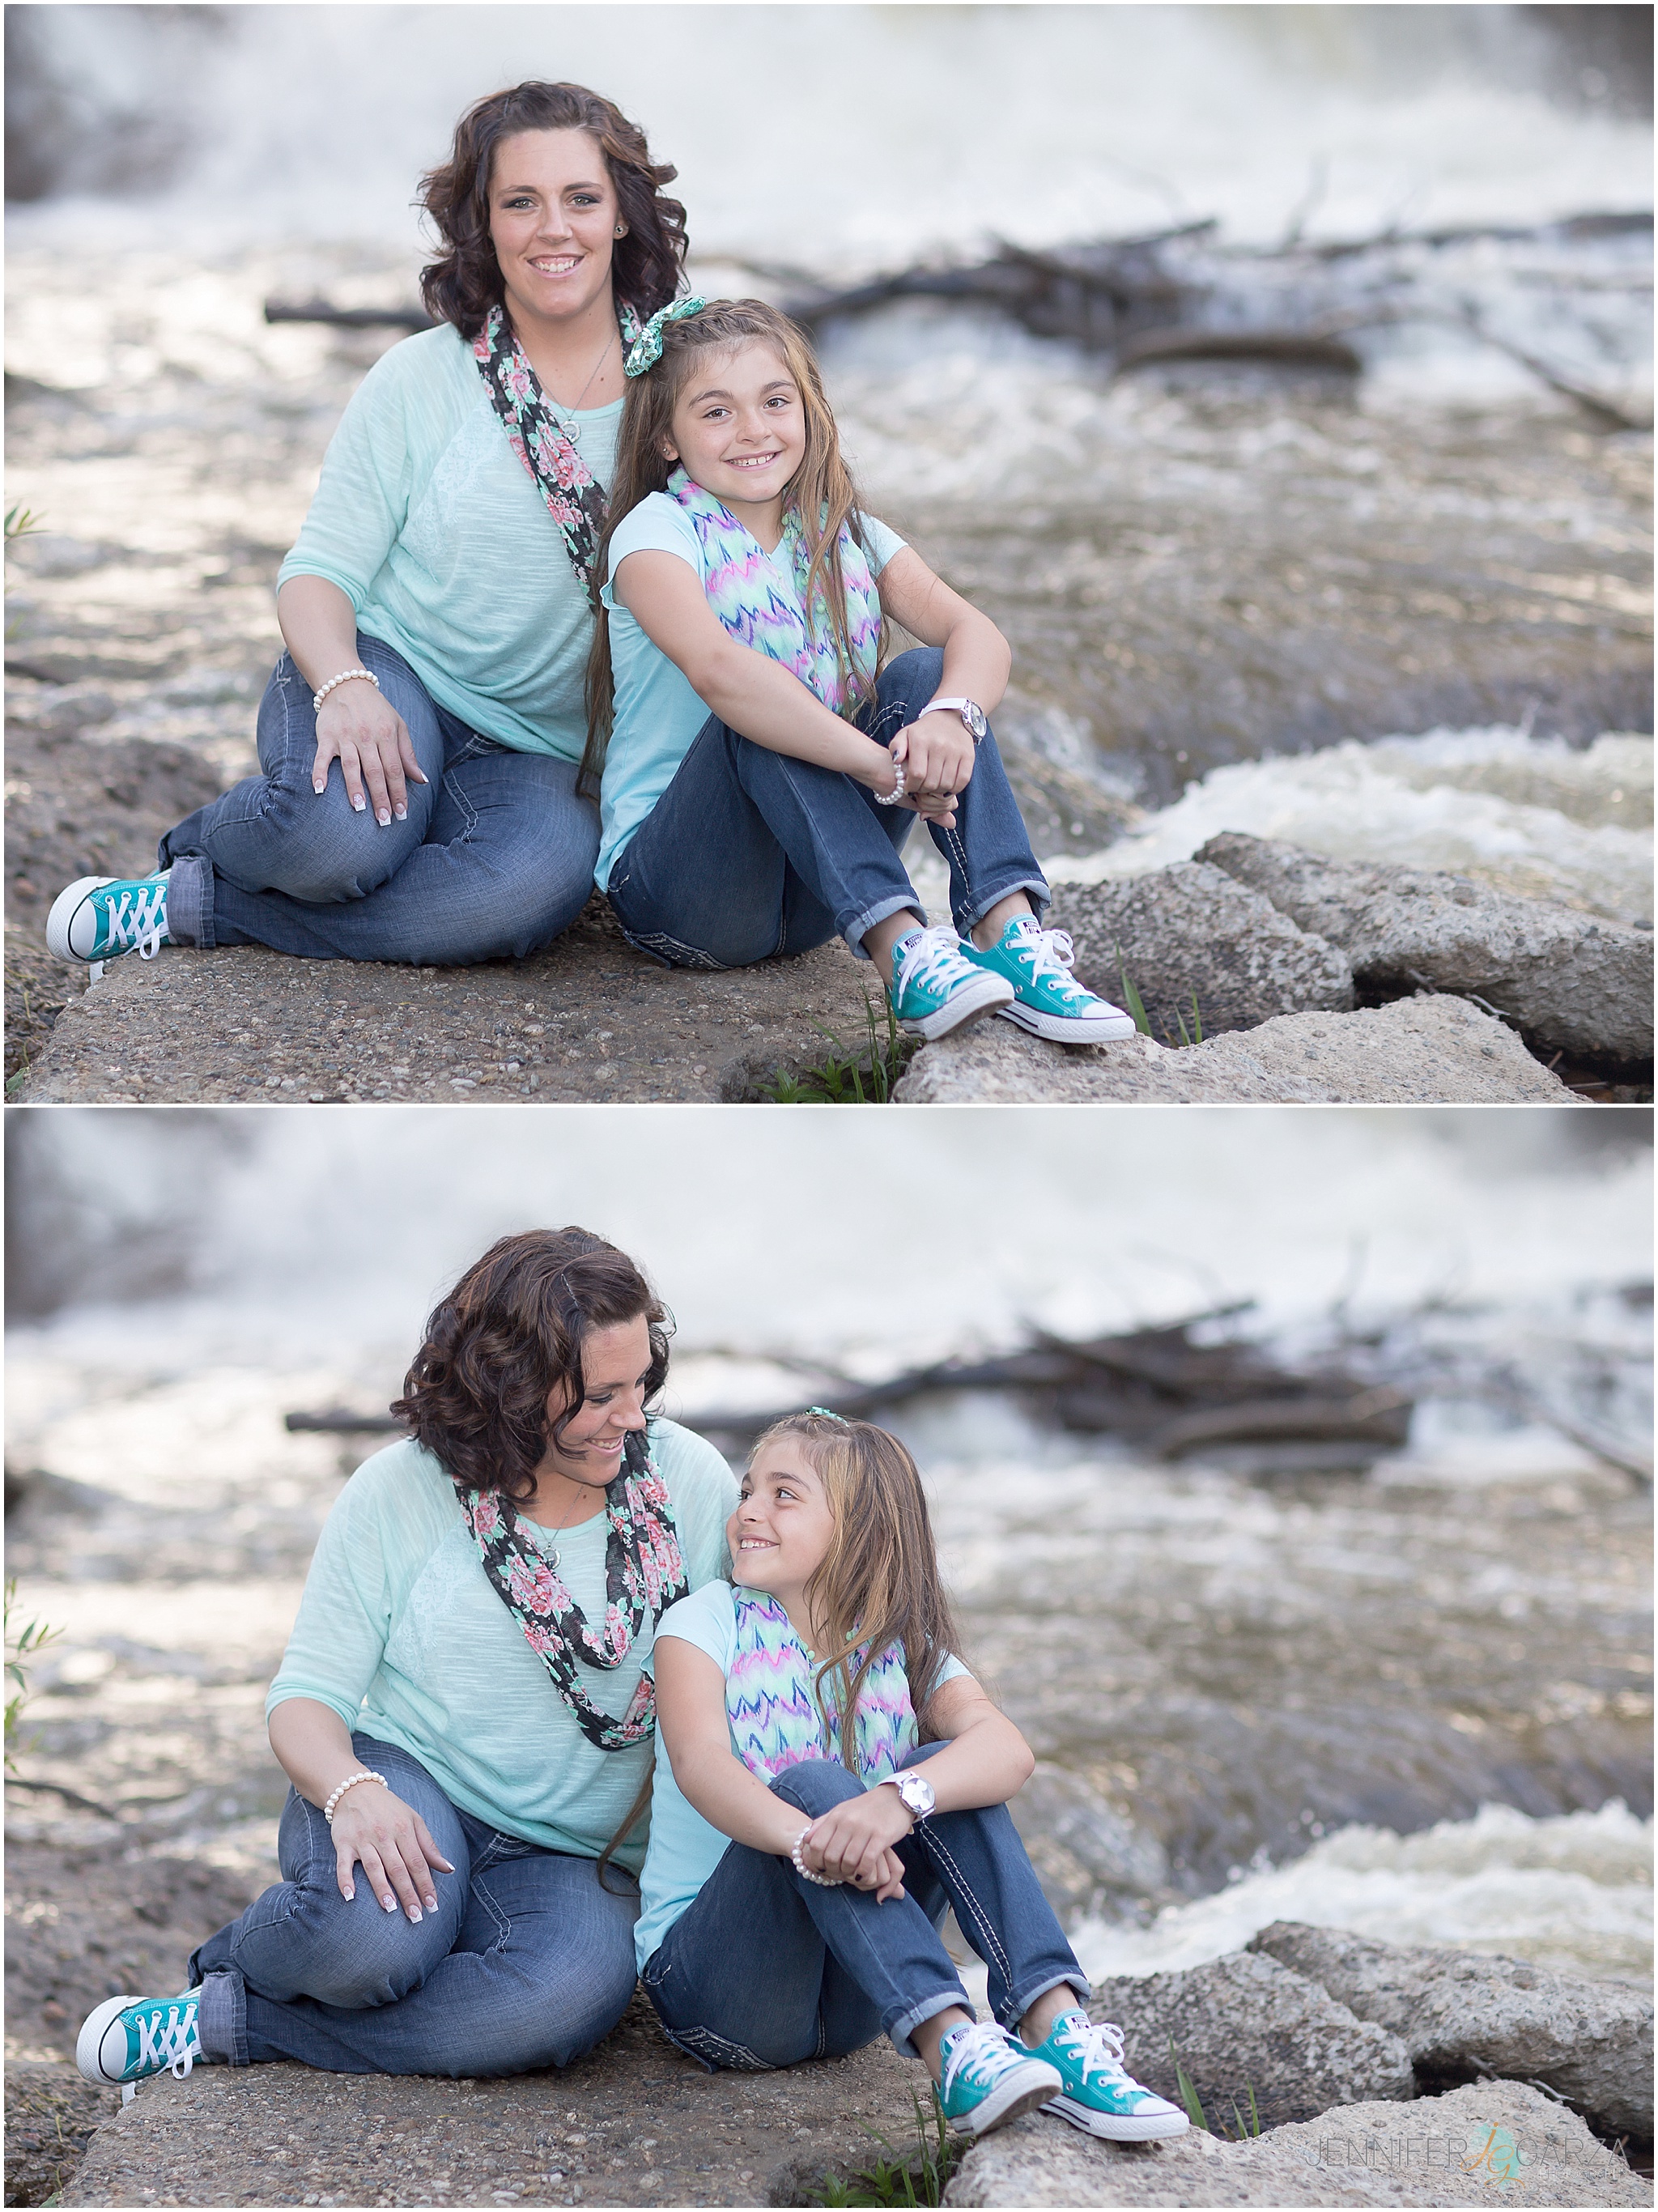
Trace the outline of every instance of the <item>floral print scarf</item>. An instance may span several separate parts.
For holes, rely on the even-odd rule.
[[[579,1685],[578,1663],[610,1670],[623,1661],[645,1627],[689,1590],[668,1492],[636,1431],[624,1443],[624,1468],[605,1488],[607,1611],[595,1629],[550,1564],[520,1531],[517,1514],[507,1500],[496,1492],[465,1489],[457,1493],[487,1577],[544,1665],[554,1687],[589,1741],[604,1752],[623,1749],[650,1738],[655,1728],[654,1689],[648,1674],[642,1675],[624,1716],[617,1720],[594,1706]]]
[[[606,521],[606,496],[564,431],[501,306],[492,307],[472,349],[491,403],[504,426],[510,442],[563,534],[573,571],[584,590],[591,592],[598,542]],[[624,349],[637,338],[641,325],[632,308],[623,305],[617,311]]]

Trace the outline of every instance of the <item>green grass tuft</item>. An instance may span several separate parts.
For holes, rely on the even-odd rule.
[[[888,2154],[853,2174],[849,2183],[826,2175],[805,2202],[827,2207],[938,2207],[943,2204],[944,2192],[961,2156],[961,2148],[950,2138],[947,2121],[935,2088],[932,2093],[930,2112],[913,2094],[916,2142],[914,2149],[899,2149],[885,2135],[863,2123],[865,2130]]]
[[[870,1104],[890,1103],[893,1090],[919,1042],[901,1031],[890,1001],[882,994],[884,1022],[878,1015],[875,1003],[865,991],[865,1036],[854,1049],[838,1035],[817,1022],[811,1024],[836,1049],[823,1060],[794,1074],[780,1073],[758,1088],[760,1097],[775,1103]]]

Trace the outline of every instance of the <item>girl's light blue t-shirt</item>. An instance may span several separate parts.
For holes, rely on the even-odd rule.
[[[266,1714],[288,1698],[309,1698],[331,1707],[351,1729],[404,1748],[422,1762],[455,1805],[500,1830],[545,1849],[597,1858],[634,1800],[652,1758],[650,1741],[608,1753],[588,1741],[484,1571],[449,1478],[437,1459],[408,1440],[376,1453],[349,1480],[322,1529],[288,1649],[266,1698]],[[688,1579],[694,1591],[730,1571],[725,1528],[737,1501],[738,1482],[714,1446],[669,1420],[655,1420],[647,1430],[652,1458],[667,1486]],[[538,1533],[561,1553],[560,1575],[590,1621],[604,1619],[608,1517],[602,1513],[570,1531]],[[612,1717],[624,1714],[652,1648],[649,1627],[615,1670],[580,1668],[580,1684],[592,1703]],[[617,1862],[636,1872],[642,1853],[637,1845],[616,1852]]]
[[[665,550],[686,561],[706,584],[707,570],[702,545],[688,513],[667,493],[652,493],[624,517],[610,540],[609,580],[599,595],[610,612],[609,634],[615,708],[601,790],[601,845],[594,877],[599,889],[607,890],[612,868],[628,841],[659,800],[711,712],[677,665],[649,638],[627,608],[613,597],[614,580],[626,556],[641,550]],[[864,552],[872,575],[878,576],[905,542],[876,518],[859,514]],[[802,604],[793,564],[780,544],[768,558],[774,588],[799,609]]]
[[[469,343],[447,325],[398,343],[372,367],[346,408],[325,456],[318,490],[295,545],[279,569],[278,586],[298,575],[322,576],[349,598],[361,630],[388,645],[408,662],[434,702],[472,730],[507,747],[580,761],[586,742],[585,679],[594,625],[586,592],[573,574],[564,538],[495,412]],[[579,414],[580,458],[601,486],[610,483],[623,402]]]
[[[641,1910],[635,1929],[637,1967],[641,1972],[717,1867],[731,1840],[694,1808],[678,1789],[659,1729],[657,1736],[648,1850],[641,1877]],[[728,1678],[736,1650],[736,1607],[731,1582],[714,1579],[667,1610],[657,1626],[657,1637],[677,1637],[708,1654]],[[945,1659],[938,1678],[941,1684],[969,1671],[952,1654]]]

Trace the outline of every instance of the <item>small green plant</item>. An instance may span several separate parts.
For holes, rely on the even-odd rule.
[[[1230,2132],[1223,2123],[1212,2124],[1193,2082],[1179,2059],[1171,2034],[1169,2041],[1169,2055],[1174,2066],[1179,2095],[1191,2124],[1196,2128],[1225,2139]],[[1233,2139],[1241,2141],[1261,2135],[1262,2125],[1253,2084],[1246,2081],[1245,2091],[1248,2105],[1248,2117],[1241,2111],[1236,2096],[1230,2100],[1235,2131]]]
[[[1183,1016],[1177,1009],[1175,1019],[1180,1031],[1181,1047],[1185,1048],[1203,1042],[1203,1030],[1196,994],[1194,988],[1191,995],[1192,1016],[1192,1028],[1189,1033]]]
[[[850,2183],[825,2176],[817,2194],[806,2201],[827,2207],[939,2207],[961,2154],[950,2138],[946,2118],[935,2088],[932,2093],[930,2112],[912,2092],[915,2131],[915,2148],[901,2151],[885,2135],[863,2123],[864,2130],[888,2154],[854,2173]]]
[[[27,535],[36,533],[44,527],[44,518],[18,503],[5,512],[3,526],[5,547],[9,550],[14,542]]]
[[[4,1708],[3,1753],[5,1771],[15,1771],[15,1752],[33,1747],[18,1741],[19,1722],[28,1696],[28,1666],[45,1647],[56,1640],[62,1632],[32,1619],[14,1635],[12,1620],[16,1594],[15,1577],[5,1580],[3,1594],[3,1633],[6,1680],[15,1690],[7,1698]]]
[[[760,1097],[774,1103],[886,1104],[916,1044],[900,1030],[891,1003],[883,996],[884,1022],[878,1016],[875,1003],[865,991],[865,1039],[853,1050],[835,1032],[816,1021],[811,1024],[836,1049],[822,1061],[795,1074],[780,1073],[768,1084],[759,1086]]]
[[[1152,1034],[1152,1025],[1140,992],[1127,972],[1121,944],[1115,947],[1124,1006],[1133,1019],[1139,1032],[1148,1036]],[[1189,1030],[1183,1014],[1176,1009],[1175,1021],[1179,1032],[1179,1047],[1164,1027],[1164,1041],[1173,1048],[1185,1048],[1203,1042],[1203,1026],[1195,988],[1191,994],[1192,1021]]]

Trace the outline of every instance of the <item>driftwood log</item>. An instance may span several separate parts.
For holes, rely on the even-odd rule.
[[[685,1415],[686,1426],[739,1449],[775,1419],[814,1402],[851,1419],[874,1419],[902,1403],[937,1393],[1002,1389],[1015,1392],[1035,1418],[1074,1433],[1117,1436],[1169,1461],[1217,1453],[1242,1474],[1361,1471],[1407,1439],[1412,1404],[1406,1395],[1329,1369],[1306,1376],[1290,1372],[1247,1340],[1196,1343],[1194,1329],[1246,1310],[1233,1304],[1164,1326],[1076,1341],[1035,1330],[1027,1344],[1006,1353],[975,1360],[951,1358],[920,1366],[870,1384],[840,1377],[789,1402],[760,1409],[707,1409]],[[332,1410],[288,1413],[289,1431],[367,1434],[403,1433],[392,1417]]]

